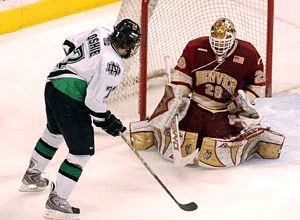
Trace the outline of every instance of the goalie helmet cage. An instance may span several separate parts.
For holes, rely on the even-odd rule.
[[[139,96],[139,103],[131,103],[131,105],[137,105],[138,109],[140,120],[146,119],[146,108],[147,86],[154,86],[162,83],[158,80],[164,71],[164,56],[169,55],[171,67],[175,67],[178,59],[188,41],[198,37],[208,35],[211,27],[215,20],[221,17],[225,17],[231,19],[235,25],[237,32],[237,38],[251,42],[256,48],[262,57],[265,66],[266,88],[266,96],[270,97],[272,93],[272,54],[273,30],[274,8],[274,0],[167,0],[123,0],[121,6],[117,20],[117,22],[125,18],[129,18],[140,24],[142,32],[141,47],[136,56],[125,61],[126,77],[119,88],[114,93],[109,101],[111,103],[117,102],[124,99],[135,97],[132,102],[136,102],[137,96]]]

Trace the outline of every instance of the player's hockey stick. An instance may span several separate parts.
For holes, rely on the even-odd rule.
[[[145,161],[137,151],[132,145],[128,139],[127,139],[123,133],[120,133],[120,135],[122,138],[126,143],[139,159],[147,169],[158,182],[164,189],[168,194],[182,210],[187,211],[193,211],[197,209],[198,207],[196,203],[195,202],[191,202],[187,204],[182,204],[178,202],[168,189],[162,182],[154,172]]]

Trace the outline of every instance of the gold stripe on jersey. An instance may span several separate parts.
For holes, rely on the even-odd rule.
[[[180,71],[175,69],[173,74],[172,77],[171,81],[174,82],[180,82],[184,84],[188,84],[191,88],[192,86],[192,77],[191,77],[184,73]]]
[[[224,73],[223,73],[216,71],[206,70],[202,70],[204,71],[196,71],[196,84],[197,86],[203,84],[209,83],[213,83],[221,86],[227,90],[230,94],[234,94],[235,91],[237,86],[237,80],[234,78]]]
[[[227,111],[227,107],[229,103],[230,102],[223,103],[217,102],[206,97],[195,93],[193,93],[192,96],[192,100],[196,102],[199,106],[200,107],[213,113],[219,112],[223,112]]]
[[[247,85],[246,92],[248,91],[252,93],[255,97],[256,98],[260,97],[261,98],[265,96],[265,85],[249,85],[248,87]],[[247,93],[246,94],[247,96]]]

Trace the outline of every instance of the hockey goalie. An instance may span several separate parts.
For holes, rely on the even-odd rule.
[[[173,161],[176,166],[180,167],[190,164],[211,168],[218,168],[236,166],[256,155],[264,159],[275,159],[279,158],[285,137],[281,134],[261,126],[262,116],[255,107],[255,98],[264,98],[265,90],[265,79],[263,71],[263,62],[255,47],[250,43],[236,38],[236,31],[233,22],[226,18],[220,18],[211,26],[210,36],[194,39],[188,43],[182,53],[168,83],[165,87],[165,92],[161,100],[149,119],[145,121],[130,123],[130,130],[132,145],[138,150],[145,150],[154,146],[163,158]]]

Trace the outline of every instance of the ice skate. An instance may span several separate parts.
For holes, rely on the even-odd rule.
[[[22,184],[19,190],[19,191],[24,192],[37,192],[42,191],[49,185],[49,181],[47,178],[43,178],[40,171],[36,169],[37,163],[33,160],[31,160],[28,168],[22,179]]]
[[[74,220],[79,219],[80,209],[78,208],[73,207],[64,199],[58,196],[55,190],[55,186],[53,182],[52,185],[52,189],[46,203],[46,212],[44,216],[49,219],[70,220]]]

